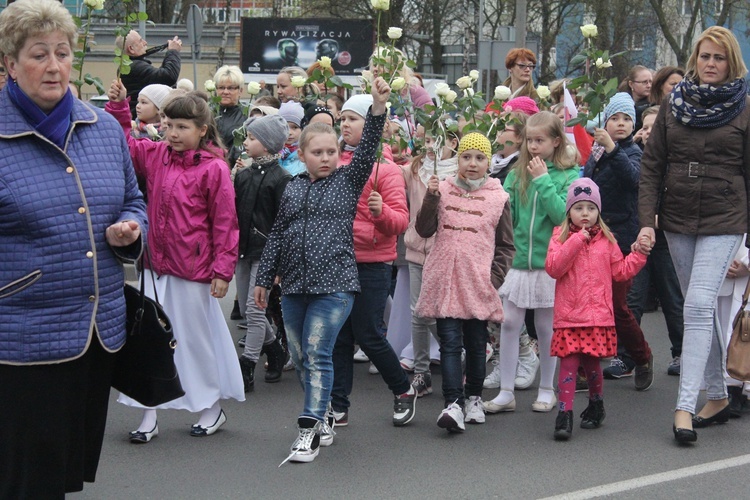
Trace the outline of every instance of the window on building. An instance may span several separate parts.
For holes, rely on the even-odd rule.
[[[643,50],[644,44],[644,37],[643,33],[634,33],[628,36],[628,43],[629,49],[635,51],[639,50]]]

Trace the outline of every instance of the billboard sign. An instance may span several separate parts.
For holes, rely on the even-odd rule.
[[[302,19],[275,18],[242,18],[240,65],[244,73],[274,73],[286,66],[300,66],[306,69],[323,56],[328,56],[337,75],[353,75],[367,65],[374,47],[373,24],[371,20],[333,19],[308,18]]]

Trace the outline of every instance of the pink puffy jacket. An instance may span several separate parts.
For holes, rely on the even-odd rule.
[[[615,326],[612,301],[612,281],[625,281],[633,277],[645,266],[647,257],[639,252],[632,252],[624,258],[617,244],[611,242],[600,232],[588,242],[581,232],[570,234],[568,239],[562,244],[559,240],[561,226],[554,228],[552,237],[549,244],[545,265],[546,272],[556,280],[553,328],[604,326]]]

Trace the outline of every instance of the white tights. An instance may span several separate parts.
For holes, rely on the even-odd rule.
[[[519,339],[525,320],[526,309],[518,307],[512,302],[507,299],[503,300],[504,318],[500,334],[500,369],[501,391],[493,401],[498,404],[506,404],[514,399],[515,377],[519,354]],[[534,309],[534,323],[538,339],[540,363],[540,382],[537,400],[550,403],[553,395],[553,383],[557,359],[550,354],[553,329],[553,308]]]

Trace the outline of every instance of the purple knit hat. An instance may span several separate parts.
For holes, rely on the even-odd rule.
[[[599,189],[595,182],[588,178],[580,178],[576,180],[569,186],[568,191],[566,205],[566,212],[567,214],[574,203],[581,201],[589,201],[595,204],[600,213],[601,211],[601,201]]]

